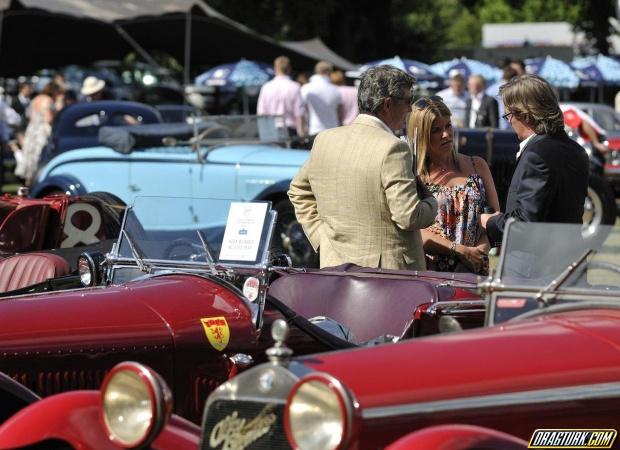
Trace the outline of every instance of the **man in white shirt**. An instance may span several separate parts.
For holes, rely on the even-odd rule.
[[[336,86],[331,83],[330,74],[333,69],[332,64],[324,61],[319,61],[315,67],[315,73],[310,79],[309,83],[302,86],[301,91],[302,98],[307,108],[309,116],[308,134],[311,136],[315,135],[324,130],[340,126],[342,122],[343,115],[342,108],[342,98],[340,92]]]
[[[469,77],[468,82],[468,87],[470,98],[467,102],[466,107],[465,125],[471,128],[481,128],[486,127],[497,128],[499,124],[498,103],[493,97],[485,94],[485,79],[480,75],[474,74]]]
[[[301,87],[300,84],[290,79],[291,67],[289,58],[285,56],[279,56],[274,61],[274,67],[275,77],[270,81],[263,85],[259,94],[257,106],[257,115],[271,115],[282,116],[275,121],[278,128],[286,128],[289,136],[297,136],[302,137],[305,135],[304,128],[304,109],[300,91]]]
[[[467,102],[469,99],[469,95],[465,89],[465,83],[463,75],[459,70],[455,69],[450,71],[449,76],[449,87],[436,93],[440,97],[441,97],[444,103],[451,110],[453,125],[459,127],[463,127],[467,126],[465,121]]]

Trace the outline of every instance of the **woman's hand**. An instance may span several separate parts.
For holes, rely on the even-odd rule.
[[[457,255],[459,259],[471,272],[475,273],[479,273],[483,267],[484,263],[488,258],[488,252],[484,252],[484,244],[477,247],[472,247],[461,245],[457,245],[455,250]]]

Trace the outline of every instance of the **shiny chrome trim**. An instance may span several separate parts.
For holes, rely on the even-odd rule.
[[[343,418],[344,426],[343,433],[339,442],[337,449],[346,448],[354,435],[354,417],[359,408],[359,403],[353,394],[340,380],[326,372],[313,372],[307,376],[301,379],[297,385],[297,392],[303,383],[314,381],[322,382],[341,399],[344,409],[344,413],[346,417]],[[292,434],[292,427],[289,423],[284,426],[288,426]],[[291,403],[287,403],[288,407],[292,402],[293,396],[291,396]],[[328,387],[330,383],[334,388]],[[287,416],[285,411],[285,417]]]
[[[451,313],[450,309],[457,308],[461,308],[469,306],[480,306],[485,308],[481,311],[486,311],[486,300],[466,300],[464,301],[441,301],[434,303],[427,309],[426,313],[432,316],[440,312],[445,313],[447,309],[449,311],[446,313]],[[480,311],[478,310],[470,310],[473,311]]]
[[[397,416],[468,410],[495,407],[500,407],[540,403],[561,402],[620,397],[620,382],[594,384],[536,390],[502,394],[476,396],[457,399],[415,403],[395,406],[362,409],[362,418],[367,419],[377,419]]]
[[[481,313],[486,313],[486,309],[447,309],[441,312],[445,315],[462,314]]]

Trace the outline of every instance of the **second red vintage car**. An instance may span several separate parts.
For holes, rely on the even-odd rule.
[[[101,243],[106,240],[111,244],[118,236],[125,207],[125,203],[113,195],[102,192],[94,192],[86,195],[71,197],[64,195],[53,195],[38,199],[32,199],[22,195],[3,194],[0,198],[0,256],[4,257],[18,253],[56,249],[68,249]]]
[[[288,325],[280,320],[272,331],[277,343],[267,352],[272,362],[251,368],[221,385],[208,397],[201,427],[187,423],[171,413],[169,391],[152,369],[131,362],[120,365],[110,372],[100,391],[64,393],[32,404],[0,426],[0,448],[46,443],[53,439],[85,449],[127,448],[180,449],[375,449],[392,445],[391,449],[525,449],[530,440],[542,448],[549,438],[544,431],[576,432],[611,449],[617,436],[617,419],[620,415],[620,271],[609,251],[618,237],[610,229],[605,241],[581,239],[580,226],[512,223],[507,228],[499,266],[494,278],[480,283],[489,303],[486,327],[462,331],[454,318],[444,315],[443,334],[386,345],[293,358],[287,343]]]

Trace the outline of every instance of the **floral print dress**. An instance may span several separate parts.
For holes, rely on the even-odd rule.
[[[482,232],[480,220],[486,198],[486,194],[482,178],[476,173],[468,176],[464,183],[453,186],[447,186],[431,183],[425,184],[438,201],[438,211],[434,224],[427,229],[453,242],[468,246],[476,246]],[[427,268],[431,270],[454,272],[459,262],[458,258],[448,255],[432,255],[426,254]],[[480,270],[479,274],[488,275],[488,264]]]

